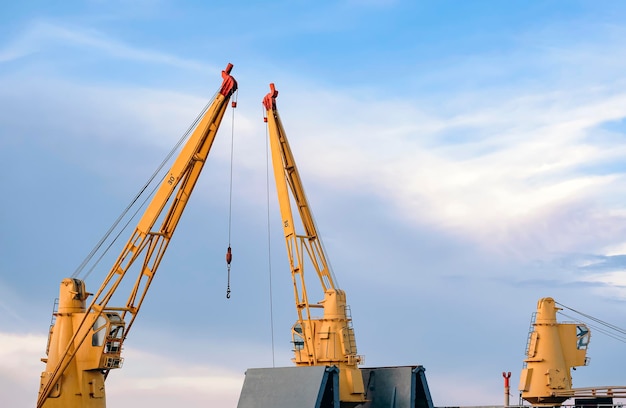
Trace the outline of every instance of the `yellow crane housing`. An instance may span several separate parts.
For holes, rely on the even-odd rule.
[[[522,371],[520,377],[520,391],[522,391],[522,398],[534,405],[541,405],[552,406],[556,404],[560,404],[568,398],[554,395],[554,391],[566,391],[572,388],[571,368],[586,364],[586,353],[590,337],[589,329],[582,323],[558,323],[556,316],[557,309],[554,299],[548,297],[538,300],[536,318],[534,324],[534,331],[531,332],[527,348],[527,355],[524,361],[526,366]]]
[[[212,102],[200,120],[167,174],[120,255],[91,301],[87,304],[88,293],[82,280],[73,278],[64,279],[61,283],[58,306],[54,323],[50,329],[46,358],[41,359],[47,366],[42,373],[37,408],[102,408],[106,406],[104,382],[110,370],[120,368],[122,364],[122,348],[191,194],[208,155],[231,96],[237,88],[237,83],[230,74],[233,64],[229,64],[222,74],[223,82]],[[118,289],[122,280],[134,264],[140,269],[124,306],[109,306],[109,302]]]
[[[572,388],[572,382],[571,369],[580,366],[585,366],[589,363],[586,355],[591,335],[589,328],[583,323],[566,322],[562,323],[558,322],[556,315],[561,308],[557,307],[554,298],[546,297],[538,300],[537,309],[533,323],[533,329],[529,334],[524,367],[521,372],[519,389],[523,399],[535,406],[557,406],[571,398],[586,400],[601,398],[626,397],[626,386],[601,386],[578,388]]]

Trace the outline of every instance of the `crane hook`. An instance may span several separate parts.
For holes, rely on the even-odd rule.
[[[231,294],[230,285],[230,266],[232,259],[232,254],[230,245],[227,249],[226,257],[227,267],[228,276],[227,279],[227,285],[226,298],[230,300],[230,292]]]

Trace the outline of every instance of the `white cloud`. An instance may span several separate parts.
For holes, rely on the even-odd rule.
[[[0,393],[3,397],[3,405],[13,407],[26,407],[35,405],[38,391],[40,374],[45,367],[39,358],[44,357],[47,340],[45,336],[25,334],[4,333],[0,332]]]
[[[3,333],[0,332],[0,369],[5,373],[10,373],[13,377],[23,381],[28,378],[39,369],[39,371],[43,371],[43,365],[39,360],[45,353],[45,346],[47,342],[47,338],[39,335]],[[39,373],[33,378],[37,378]]]
[[[620,270],[616,271],[588,275],[579,279],[583,282],[600,283],[604,286],[593,288],[593,291],[601,296],[604,296],[610,298],[622,300],[626,300],[626,270]]]
[[[124,349],[125,366],[121,369],[111,373],[107,382],[107,394],[111,405],[132,408],[137,401],[156,407],[168,407],[171,402],[181,398],[185,399],[190,406],[204,406],[220,404],[220,406],[236,406],[239,395],[243,382],[243,373],[237,373],[227,368],[206,366],[184,362],[176,360],[174,355],[164,352],[162,356],[143,352],[136,349]],[[186,354],[192,355],[194,351],[189,349]]]
[[[13,45],[0,50],[0,63],[4,63],[13,61],[21,58],[29,54],[30,52],[29,50]]]
[[[7,62],[40,52],[53,51],[57,48],[70,46],[89,51],[97,51],[107,57],[158,64],[168,65],[182,69],[187,69],[201,71],[214,71],[218,69],[193,60],[161,52],[133,46],[110,37],[103,33],[93,29],[89,30],[62,25],[43,20],[33,22],[22,34],[0,49],[0,62]]]
[[[323,177],[325,183],[337,189],[376,195],[417,225],[426,223],[452,231],[487,248],[514,243],[515,236],[551,223],[549,218],[569,207],[576,207],[585,212],[580,214],[598,232],[610,218],[623,225],[624,217],[614,217],[620,207],[617,197],[626,197],[626,186],[621,172],[608,167],[611,163],[626,160],[626,151],[619,136],[597,144],[593,138],[606,132],[600,128],[601,124],[626,117],[626,88],[617,78],[600,86],[556,87],[546,84],[544,89],[524,89],[513,86],[495,91],[485,90],[450,95],[466,103],[433,106],[419,99],[380,96],[365,98],[357,93],[334,93],[304,90],[305,100],[282,94],[278,103],[299,164],[307,173],[307,177]],[[558,244],[547,251],[577,251],[581,246],[571,235],[590,232],[566,230],[567,237],[557,228],[544,231]],[[595,250],[613,237],[606,237],[589,250]],[[306,118],[296,112],[294,106],[306,113]],[[528,248],[529,253],[542,249]]]
[[[620,243],[615,243],[608,246],[601,251],[601,254],[608,256],[622,255],[626,255],[626,242],[618,242]],[[621,210],[619,216],[626,216],[622,212]]]
[[[124,408],[136,407],[138,403],[156,408],[170,407],[173,401],[185,401],[188,406],[204,406],[216,404],[223,406],[236,406],[240,390],[243,383],[243,373],[236,373],[227,368],[188,363],[177,360],[173,354],[165,350],[161,356],[131,348],[124,348],[125,367],[111,372],[106,383],[109,405]],[[0,333],[0,390],[3,396],[3,405],[14,407],[34,405],[37,396],[39,377],[45,366],[39,359],[45,355],[46,336],[10,333]]]
[[[323,185],[316,195],[318,201],[332,194],[352,194],[385,203],[381,207],[397,215],[399,224],[376,232],[389,243],[388,233],[407,226],[420,238],[424,233],[420,226],[427,223],[435,234],[456,234],[470,244],[519,252],[532,260],[547,252],[605,250],[621,242],[625,232],[624,187],[621,172],[604,168],[608,162],[623,162],[625,154],[620,141],[605,137],[602,144],[591,141],[603,122],[622,118],[626,91],[618,76],[608,76],[603,70],[603,84],[590,80],[550,82],[566,68],[555,55],[549,68],[533,66],[533,80],[517,82],[513,75],[500,82],[507,85],[497,89],[493,85],[473,90],[443,89],[439,95],[420,94],[418,88],[404,87],[403,78],[384,77],[380,88],[320,90],[320,82],[297,77],[283,87],[283,72],[278,72],[279,107],[306,186]],[[55,145],[62,153],[82,158],[81,165],[102,161],[101,173],[117,180],[116,189],[133,174],[120,157],[119,146],[133,144],[132,166],[145,159],[148,147],[169,148],[206,98],[175,91],[80,84],[75,78],[59,78],[52,60],[35,69],[46,72],[37,80],[26,71],[5,76],[0,87],[4,107],[1,123],[28,129],[17,136],[41,137],[31,143]],[[488,395],[501,396],[501,379],[497,371],[493,386],[465,376],[476,362],[459,362],[469,350],[492,342],[493,336],[482,337],[474,318],[502,298],[516,299],[515,306],[499,304],[498,312],[519,310],[518,297],[528,296],[503,285],[464,287],[446,284],[426,288],[426,279],[434,280],[460,266],[435,252],[419,262],[389,263],[364,233],[357,242],[340,243],[343,247],[355,246],[345,257],[365,263],[365,253],[389,269],[370,269],[376,280],[375,292],[395,285],[408,293],[391,314],[400,320],[408,310],[418,323],[396,325],[389,336],[417,339],[441,335],[442,318],[460,322],[446,340],[460,339],[463,347],[450,348],[441,361],[452,359],[460,375],[428,374],[435,403],[458,404],[473,401],[498,403]],[[111,374],[107,384],[111,406],[235,406],[244,370],[233,372],[227,364],[218,367],[178,360],[174,353],[186,324],[199,324],[181,319],[172,326],[172,342],[158,354],[125,349],[126,367]],[[139,48],[102,32],[43,22],[34,24],[19,38],[0,49],[0,61],[11,61],[65,44],[79,52],[91,49],[109,59],[120,59],[173,66],[188,71],[202,68],[202,64],[162,52]],[[31,343],[14,334],[2,339],[16,355],[0,365],[4,381],[0,394],[24,398],[13,406],[32,406],[42,365],[39,361],[46,341],[43,335]],[[236,128],[245,134],[236,163],[257,176],[265,173],[263,131],[259,115],[262,92],[246,105],[241,98]],[[526,71],[523,61],[537,61],[546,56],[523,51],[511,62],[508,55],[487,58],[476,54],[468,64],[441,72],[440,84],[455,76],[475,75],[488,65],[499,74]],[[604,44],[601,54],[586,46],[584,56],[573,58],[574,46],[564,56],[585,67],[623,62],[616,44]],[[437,310],[414,317],[419,289],[437,298]],[[218,344],[217,350],[236,367],[246,366],[249,359],[241,358],[242,346],[230,348]],[[360,275],[353,283],[357,294],[369,301],[370,294],[361,292],[364,272],[349,262],[346,274]],[[621,277],[608,274],[586,278],[618,289],[623,286]],[[251,200],[263,200],[258,187],[260,179],[244,183]],[[391,350],[380,346],[380,330],[373,330],[369,340],[383,357]],[[440,349],[440,343],[427,352],[410,345],[398,359]],[[25,147],[11,169],[20,171],[31,151]],[[498,319],[501,334],[519,324],[506,317]],[[376,328],[381,320],[377,310],[362,323]],[[215,146],[212,158],[227,158],[229,149]],[[471,267],[458,273],[478,277],[483,271]],[[411,280],[395,280],[397,269],[411,275]],[[550,263],[549,279],[563,272]],[[427,279],[423,275],[423,264],[435,266]],[[423,242],[409,242],[406,249],[422,249]],[[242,85],[257,82],[258,77],[239,78]],[[352,209],[333,208],[335,218]],[[198,348],[184,348],[186,356],[195,356]],[[512,281],[512,272],[504,271],[504,280]],[[400,96],[392,94],[394,87],[402,87]],[[513,258],[511,271],[521,270]],[[573,281],[573,272],[567,271],[566,281]],[[588,171],[589,164],[603,171]],[[449,383],[459,384],[450,392]],[[82,203],[62,203],[68,207]]]
[[[466,91],[454,96],[454,103],[430,105],[420,98],[387,96],[371,97],[349,91],[313,90],[291,85],[295,95],[280,96],[289,103],[284,119],[293,144],[303,146],[297,162],[313,177],[320,177],[339,189],[377,195],[404,214],[404,218],[418,224],[428,223],[461,235],[487,248],[500,245],[546,221],[546,217],[563,207],[593,201],[602,205],[610,199],[606,195],[624,195],[626,187],[618,174],[589,174],[580,167],[592,165],[600,167],[610,160],[624,160],[626,149],[616,144],[594,144],[587,139],[598,132],[595,128],[604,122],[623,118],[626,99],[626,91],[617,78],[614,83],[576,88],[546,86],[524,89],[513,86],[496,90]],[[130,122],[138,130],[132,137],[169,146],[179,130],[202,102],[199,98],[183,94],[146,89],[106,89],[59,82],[53,86],[47,85],[49,99],[43,106],[63,109],[48,117],[66,127],[66,114],[72,112],[71,126],[93,137],[86,129],[106,129],[106,137],[128,134],[111,128],[114,124],[103,122],[101,112],[108,111],[117,123]],[[133,47],[111,39],[100,33],[41,22],[36,24],[21,38],[5,49],[4,55],[21,55],[42,46],[46,41],[58,41],[101,50],[112,57],[170,64],[186,68],[195,67],[195,63],[172,56]],[[263,161],[252,158],[260,149],[245,141],[238,165],[259,169]],[[238,115],[238,126],[247,141],[257,136],[251,117],[252,108]],[[567,240],[561,250],[576,249],[574,240]],[[64,102],[54,101],[54,94],[62,94]],[[558,240],[559,231],[546,231]],[[47,86],[33,85],[40,93]],[[310,118],[324,118],[316,122]]]
[[[403,219],[417,225],[427,224],[472,241],[490,251],[517,247],[520,253],[535,254],[576,250],[589,241],[574,236],[598,230],[612,219],[622,223],[625,218],[614,215],[620,208],[615,197],[626,195],[626,188],[619,173],[588,173],[584,166],[602,167],[607,162],[624,160],[626,149],[615,143],[595,144],[588,139],[601,131],[596,128],[604,122],[620,119],[626,102],[626,91],[622,85],[568,89],[522,90],[514,87],[504,90],[461,93],[457,98],[465,103],[431,106],[419,98],[387,96],[372,98],[362,91],[312,89],[287,83],[288,93],[279,96],[279,107],[305,181],[317,178],[341,191],[377,196],[389,205],[390,211],[403,214]],[[131,139],[167,150],[205,101],[193,95],[156,89],[89,86],[61,81],[48,80],[44,83],[31,82],[11,89],[8,82],[4,91],[11,102],[7,115],[8,121],[21,115],[16,106],[23,99],[22,109],[39,112],[41,122],[65,137],[97,137],[109,141]],[[254,120],[256,109],[240,101],[235,129],[238,137],[237,167],[251,174],[264,174],[264,142],[261,128],[257,129]],[[132,47],[111,43],[94,35],[43,24],[39,30],[49,30],[53,37],[110,50],[112,55],[132,56]],[[563,229],[552,221],[556,214],[575,206],[586,221],[585,230]],[[224,128],[211,156],[215,159],[228,160],[228,136]],[[593,245],[604,247],[613,239],[604,232],[603,239]],[[533,230],[541,230],[542,237],[530,239]],[[223,128],[229,127],[230,118],[225,118]],[[609,204],[611,213],[604,212]]]
[[[132,145],[139,143],[149,146],[169,150],[183,134],[187,127],[207,102],[208,98],[162,89],[153,89],[138,87],[119,87],[88,85],[52,79],[42,81],[34,80],[27,82],[12,78],[0,80],[3,85],[0,98],[11,104],[4,113],[5,125],[10,125],[16,133],[27,133],[23,130],[27,128],[29,137],[36,137],[47,128],[47,137],[54,138],[59,145],[68,145],[71,152],[71,145],[80,139],[95,139],[109,144],[124,141],[132,141]],[[39,120],[35,123],[15,120],[26,111],[39,115]],[[215,90],[222,80],[215,80]]]

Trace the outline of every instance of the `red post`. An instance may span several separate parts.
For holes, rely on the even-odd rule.
[[[511,372],[506,373],[502,371],[502,375],[504,379],[504,407],[506,408],[509,406],[510,386],[509,380],[511,376]]]

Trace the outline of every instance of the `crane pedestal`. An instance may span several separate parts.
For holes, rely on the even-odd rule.
[[[366,396],[367,402],[359,406],[359,408],[434,408],[432,400],[425,375],[425,367],[417,366],[373,367],[360,369],[363,375],[366,391]]]
[[[316,366],[308,367],[288,367],[247,369],[246,375],[237,408],[340,408],[339,402],[338,369],[334,367]]]

